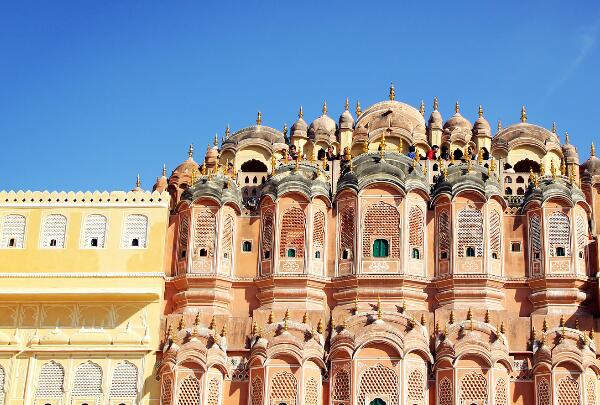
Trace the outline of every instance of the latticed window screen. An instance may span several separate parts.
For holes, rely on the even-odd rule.
[[[232,256],[233,236],[234,238],[235,221],[232,215],[229,214],[225,216],[223,228],[223,237],[222,241],[223,245],[223,257],[230,260]]]
[[[194,239],[194,251],[197,255],[202,250],[206,250],[206,256],[213,256],[214,252],[216,229],[216,221],[215,216],[212,211],[205,209],[197,213],[195,218]]]
[[[313,249],[318,250],[322,250],[324,246],[325,242],[325,217],[324,212],[320,211],[314,214],[313,219]]]
[[[184,258],[183,252],[187,252],[189,243],[189,216],[185,213],[181,218],[181,222],[179,230],[179,246],[180,258]]]
[[[259,377],[254,377],[252,381],[251,388],[251,405],[263,405],[263,383],[261,378]]]
[[[161,391],[162,405],[172,405],[173,401],[173,381],[171,375],[164,375],[162,381],[161,387]]]
[[[550,405],[550,390],[548,380],[545,378],[541,378],[543,379],[540,379],[537,385],[537,405]]]
[[[577,229],[577,243],[579,251],[584,251],[586,244],[587,235],[586,228],[586,222],[583,216],[582,217],[581,215],[577,217],[577,221],[576,225]]]
[[[556,248],[563,248],[566,256],[570,256],[570,228],[568,216],[561,212],[553,212],[548,219],[548,234],[550,254],[552,256],[556,256]]]
[[[306,381],[304,394],[305,398],[304,405],[319,405],[319,389],[317,381],[311,377]]]
[[[378,364],[364,371],[360,379],[359,392],[358,394],[359,404],[364,404],[368,394],[380,394],[389,395],[390,403],[394,404],[398,403],[398,379],[396,373],[392,370],[380,364]]]
[[[447,377],[443,377],[439,385],[438,390],[439,401],[439,405],[453,405],[452,383]]]
[[[354,249],[355,218],[354,210],[352,206],[346,206],[341,210],[340,217],[340,257],[343,258],[344,256],[344,251],[350,252],[352,253]],[[346,256],[347,260],[351,258],[352,254]]]
[[[421,370],[414,370],[409,373],[407,386],[408,392],[408,397],[410,405],[417,404],[424,404],[425,399],[424,395],[424,391],[425,381],[424,376]]]
[[[541,222],[540,217],[537,213],[531,216],[529,224],[529,237],[531,246],[532,260],[539,260],[541,252]]]
[[[4,368],[0,366],[0,405],[4,405],[5,387],[5,383],[6,377],[5,370]]]
[[[339,370],[334,376],[333,382],[332,397],[334,401],[350,401],[350,380],[349,373],[345,370]]]
[[[305,244],[305,215],[302,209],[295,207],[291,207],[285,211],[282,217],[280,243],[280,257],[286,257],[287,248],[292,248],[296,250],[295,257],[303,257]]]
[[[450,224],[449,217],[447,212],[443,212],[439,215],[438,226],[438,247],[440,259],[449,259],[450,239]]]
[[[219,377],[214,377],[209,380],[208,386],[207,405],[219,405],[221,392],[221,385]]]
[[[457,219],[458,223],[457,236],[457,245],[458,257],[467,257],[467,252],[468,248],[474,249],[474,257],[481,257],[483,254],[483,217],[480,211],[474,208],[465,208],[458,212]]]
[[[123,247],[140,247],[145,248],[147,240],[148,218],[144,215],[137,214],[127,215],[125,223],[123,241]]]
[[[498,211],[494,210],[490,215],[490,221],[489,225],[490,231],[490,247],[492,258],[500,259],[501,255],[501,217]]]
[[[35,396],[37,398],[59,398],[63,396],[64,372],[64,368],[59,364],[53,361],[46,363],[40,368]]]
[[[556,400],[558,405],[580,405],[580,399],[579,384],[577,380],[569,376],[565,376],[559,381],[557,391],[557,396]]]
[[[189,375],[184,379],[180,382],[179,386],[178,397],[177,405],[198,405],[200,402],[200,385],[198,380],[194,375]]]
[[[587,404],[588,405],[597,405],[596,398],[596,389],[597,391],[596,384],[596,376],[593,372],[587,376],[586,390]]]
[[[136,398],[138,391],[137,387],[138,379],[138,367],[131,363],[126,361],[125,362],[118,364],[115,368],[113,372],[110,393],[110,397],[123,398]]]
[[[52,247],[63,248],[65,243],[65,239],[67,220],[65,216],[58,214],[47,215],[44,221],[42,231],[42,247],[45,248]]]
[[[495,405],[507,405],[508,392],[507,387],[506,380],[502,378],[499,378],[496,383],[495,394]]]
[[[389,204],[382,202],[377,202],[369,207],[364,215],[363,250],[363,255],[366,257],[372,256],[371,248],[373,239],[383,239],[390,240],[389,258],[400,258],[400,217],[397,208]]]
[[[80,365],[76,370],[74,375],[72,393],[73,397],[98,397],[102,391],[102,370],[100,366],[91,362],[87,362]]]
[[[23,215],[8,215],[4,217],[2,224],[2,236],[0,242],[0,247],[3,248],[12,247],[19,248],[23,248],[26,223],[26,219]]]
[[[297,382],[295,377],[290,373],[285,371],[276,373],[271,380],[270,389],[270,401],[273,403],[285,403],[288,405],[296,405],[297,391]]]
[[[262,218],[262,251],[263,259],[269,259],[272,251],[273,245],[273,209],[268,209],[264,211]]]
[[[83,241],[84,247],[91,247],[96,247],[103,248],[105,244],[107,221],[106,217],[104,215],[94,214],[86,216],[84,223],[84,232]],[[95,246],[94,246],[92,241],[95,240],[96,242]]]
[[[488,400],[488,394],[487,379],[480,372],[468,372],[462,377],[460,385],[460,398],[463,403],[469,403],[469,401],[477,401]]]
[[[422,209],[414,205],[409,212],[409,245],[412,258],[416,258],[423,259],[424,230],[424,214]],[[413,249],[417,249],[420,255],[417,257],[412,253]]]

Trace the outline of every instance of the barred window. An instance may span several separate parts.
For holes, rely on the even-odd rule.
[[[541,259],[541,223],[539,214],[535,214],[531,216],[529,224],[529,236],[531,247],[532,260],[537,261]]]
[[[461,403],[468,403],[480,401],[488,401],[488,394],[487,379],[480,372],[468,372],[462,377],[460,385],[460,397]]]
[[[425,398],[424,392],[425,388],[425,381],[423,373],[419,370],[412,370],[408,377],[408,398],[410,404],[424,404]]]
[[[123,248],[136,247],[145,248],[147,243],[148,219],[145,215],[133,214],[126,217],[123,235]]]
[[[223,237],[222,241],[223,245],[223,258],[226,260],[230,260],[232,256],[232,251],[233,241],[235,229],[235,220],[233,216],[227,213],[224,220],[223,231]]]
[[[104,215],[95,214],[91,214],[86,216],[84,223],[83,236],[83,247],[88,248],[104,248],[106,235],[107,219]]]
[[[263,405],[263,383],[261,378],[259,377],[254,377],[252,381],[251,388],[251,405]]]
[[[577,380],[569,376],[565,376],[560,380],[558,384],[557,395],[557,405],[580,405],[581,401],[580,400],[579,384]]]
[[[270,259],[273,246],[273,209],[268,209],[264,211],[262,218],[262,254],[264,260]]]
[[[65,244],[65,239],[67,220],[65,216],[58,214],[51,214],[45,218],[42,229],[42,238],[41,242],[43,248],[64,248]]]
[[[125,361],[116,366],[113,372],[110,393],[110,397],[125,398],[136,398],[138,391],[137,387],[138,377],[138,369],[134,364]]]
[[[271,403],[277,404],[284,403],[288,405],[296,405],[297,391],[297,380],[291,373],[283,371],[285,372],[279,372],[274,375],[271,381],[270,388],[270,397]]]
[[[424,214],[422,209],[414,205],[409,212],[409,245],[411,258],[416,259],[423,259],[424,232]]]
[[[42,366],[39,373],[35,397],[38,398],[60,398],[63,396],[64,374],[64,368],[59,364],[53,361],[50,361]]]
[[[354,246],[355,220],[354,208],[351,206],[346,206],[341,209],[340,216],[340,255],[343,260],[352,259]]]
[[[502,378],[499,378],[496,383],[495,396],[495,405],[507,405],[508,392],[507,387],[506,380]]]
[[[26,227],[26,219],[24,215],[12,214],[4,217],[2,225],[2,236],[0,240],[0,248],[23,248],[24,244],[25,231]]]
[[[570,256],[570,228],[568,216],[561,212],[553,212],[548,219],[548,232],[550,256]]]
[[[76,369],[73,381],[72,395],[79,397],[89,397],[100,396],[102,389],[102,370],[100,366],[91,362],[87,362],[82,364]]]
[[[373,256],[372,247],[372,240],[377,239],[382,239],[388,241],[389,245],[389,258],[400,258],[400,217],[397,208],[389,204],[380,201],[370,206],[366,211],[364,215],[363,252],[364,257],[369,257]]]
[[[339,370],[334,376],[333,380],[332,399],[335,401],[350,401],[350,380],[349,373],[345,370]]]
[[[358,404],[364,404],[366,399],[369,394],[385,394],[389,395],[390,403],[394,404],[398,404],[398,388],[399,384],[397,374],[391,369],[386,367],[381,364],[378,364],[369,368],[362,373],[360,380],[358,394]]]
[[[295,207],[291,207],[284,212],[282,218],[280,242],[280,257],[298,257],[303,257],[305,245],[305,215],[302,209]],[[292,256],[289,253],[290,249],[294,249],[294,255]]]
[[[4,368],[0,366],[0,405],[4,405],[5,387],[5,381],[6,377],[5,370]]]
[[[198,405],[200,402],[200,385],[198,380],[194,375],[189,375],[179,383],[179,388],[177,405]]]
[[[197,213],[195,217],[194,238],[194,253],[203,256],[208,256],[212,257],[214,253],[214,249],[216,232],[216,219],[214,213],[208,209],[204,209]]]
[[[491,255],[492,259],[500,259],[501,255],[501,217],[499,211],[493,210],[490,216],[490,245]]]
[[[181,221],[179,231],[179,255],[180,259],[184,259],[186,257],[189,243],[189,217],[186,213],[181,217]]]
[[[323,250],[325,243],[325,216],[323,212],[319,211],[314,214],[313,219],[313,248],[316,252],[320,252]]]
[[[318,405],[319,401],[319,389],[317,381],[311,376],[306,382],[305,386],[305,390],[304,394],[305,398],[304,404],[309,405]]]
[[[171,376],[167,374],[163,376],[161,387],[161,391],[162,405],[172,405],[173,399],[173,381]]]
[[[443,377],[438,387],[439,405],[452,405],[453,403],[452,383],[447,377]]]
[[[591,373],[587,376],[586,391],[587,401],[587,405],[597,405],[597,401],[596,400],[597,394],[596,381],[597,377],[595,373]]]
[[[208,386],[207,405],[219,405],[221,393],[221,384],[219,378],[214,377],[209,380]]]
[[[577,218],[577,244],[579,252],[579,257],[583,259],[586,245],[587,234],[586,229],[586,221],[583,216],[579,215]]]
[[[446,260],[449,258],[450,240],[450,224],[449,217],[447,212],[443,212],[439,215],[438,224],[438,242],[439,258],[442,260]]]
[[[474,208],[465,208],[458,212],[457,248],[458,252],[458,257],[483,257],[483,217],[480,211]]]
[[[548,380],[545,378],[543,378],[539,380],[537,387],[537,397],[538,401],[537,404],[540,405],[550,405],[550,390]]]

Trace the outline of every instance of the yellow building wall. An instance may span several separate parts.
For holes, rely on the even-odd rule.
[[[100,404],[159,404],[159,387],[154,374],[164,291],[164,270],[169,198],[167,193],[128,192],[100,193],[2,193],[0,197],[0,228],[6,215],[17,214],[25,216],[26,224],[23,248],[0,248],[0,363],[5,375],[3,388],[5,404],[71,404],[94,403],[96,397]],[[41,238],[43,219],[49,214],[63,214],[67,220],[64,248],[41,248]],[[130,214],[141,214],[148,218],[147,242],[145,247],[123,248],[122,241],[125,219]],[[100,214],[108,218],[104,248],[83,248],[83,219],[90,214]],[[56,397],[40,396],[44,391],[40,371],[47,362],[56,362],[64,371],[61,396]],[[117,386],[123,382],[115,372],[123,364],[137,372],[137,377],[129,375],[127,382],[135,381],[137,394],[133,397],[118,397]],[[101,370],[101,391],[89,398],[76,394],[81,388],[90,390],[90,383],[80,384],[90,372],[77,372],[78,367],[87,363],[82,369]]]

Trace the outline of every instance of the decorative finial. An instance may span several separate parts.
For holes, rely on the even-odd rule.
[[[182,315],[179,321],[178,328],[179,331],[183,330],[185,327],[184,320],[184,316]]]
[[[307,312],[305,312],[303,316],[302,321],[303,324],[307,324],[308,318]]]
[[[369,151],[369,143],[368,141],[364,141],[362,144],[362,153],[368,153]]]
[[[141,175],[137,174],[136,183],[136,188],[138,188],[138,190],[141,186],[140,176]]]
[[[556,178],[556,169],[554,164],[554,160],[551,160],[550,170],[551,176],[552,174],[552,179],[555,180]]]
[[[290,310],[286,308],[286,310],[284,314],[284,320],[289,320],[290,316],[289,311]]]
[[[485,323],[489,323],[490,319],[490,317],[489,310],[486,310],[484,320]]]
[[[560,174],[563,176],[567,175],[565,159],[561,159]]]
[[[552,130],[551,132],[555,134],[556,134],[556,123],[554,120],[552,123]]]
[[[395,100],[395,91],[393,83],[390,84],[389,93],[389,100]]]
[[[575,183],[576,178],[575,171],[575,165],[571,165],[570,167],[569,176],[569,182],[571,183]]]
[[[459,102],[457,100],[455,103],[455,113],[457,113],[458,114],[460,110]]]
[[[559,327],[564,327],[565,325],[564,315],[561,315],[561,316],[559,320]]]
[[[438,110],[439,103],[438,102],[438,97],[436,96],[434,97],[433,106],[433,110],[436,111]]]
[[[425,107],[424,100],[421,100],[420,108],[419,110],[422,116],[424,117],[425,115]]]
[[[229,124],[227,124],[225,132],[225,139],[228,139],[230,136],[230,128]]]
[[[523,123],[527,121],[526,109],[524,105],[523,104],[521,111],[521,116],[520,118]]]
[[[380,139],[379,153],[382,160],[385,154],[386,144],[385,133],[385,129],[382,133],[381,140]]]
[[[451,324],[453,324],[455,319],[454,318],[454,313],[455,312],[451,311],[450,312],[448,323]]]
[[[568,145],[569,143],[569,136],[568,131],[565,131],[565,145]]]
[[[483,148],[480,148],[478,154],[478,164],[482,167],[484,158],[483,160],[484,155]]]
[[[576,330],[580,330],[580,325],[579,320],[580,319],[576,318],[575,323],[575,328]]]
[[[403,300],[401,309],[403,314],[406,314],[407,310],[407,305],[405,300]]]
[[[349,99],[350,98],[346,97],[345,106],[345,111],[348,111],[349,109]]]
[[[483,117],[483,109],[482,105],[479,105],[478,114],[479,117]]]
[[[299,169],[300,155],[298,155],[295,160],[295,165],[294,170],[297,172]]]
[[[470,307],[469,306],[468,311],[466,316],[466,320],[472,320],[472,312]]]
[[[209,325],[209,330],[210,330],[214,331],[216,327],[216,321],[214,316],[213,316]]]
[[[356,110],[355,110],[357,118],[361,115],[362,111],[361,110],[360,102],[358,99],[356,105]]]
[[[298,117],[300,119],[304,118],[303,117],[303,108],[301,105],[299,110]]]
[[[542,161],[542,163],[540,163],[540,176],[545,176],[545,166]]]
[[[205,161],[204,161],[201,167],[201,173],[204,177],[207,173],[207,167]]]
[[[256,335],[258,331],[258,327],[256,321],[254,321],[252,327],[252,334],[255,335]]]
[[[319,319],[317,326],[317,333],[322,334],[323,330],[323,328],[322,319]]]
[[[219,134],[215,133],[213,144],[214,146],[218,146],[218,135]]]
[[[434,328],[434,334],[437,335],[438,335],[440,331],[439,320],[436,320],[436,322]]]
[[[380,320],[381,320],[382,316],[381,303],[380,296],[378,296],[377,305],[377,319]]]
[[[162,175],[162,177],[166,177],[166,172],[167,174],[166,168],[166,164],[163,164]]]
[[[288,129],[287,123],[284,123],[283,131],[284,139],[287,135]]]
[[[272,310],[269,314],[268,319],[268,324],[272,324],[273,322],[273,313]]]
[[[535,177],[533,171],[531,167],[530,169],[528,181],[529,183],[533,183]]]
[[[590,157],[595,157],[595,146],[593,142],[592,141],[591,146]]]
[[[194,150],[193,144],[190,144],[189,147],[188,151],[188,155],[190,159],[193,158],[193,154]]]
[[[354,314],[356,315],[358,312],[359,306],[358,302],[358,298],[356,297],[355,296],[354,305]]]
[[[491,160],[490,165],[491,172],[494,172],[496,168],[496,163],[494,158],[492,156]]]
[[[590,328],[589,334],[589,336],[588,334],[590,340],[594,340],[594,333],[593,326],[591,330]]]
[[[272,154],[271,159],[271,166],[272,172],[271,170],[272,176],[275,172],[276,166],[277,161],[276,160],[275,154]]]
[[[322,109],[322,114],[323,116],[327,115],[327,106],[326,101],[324,101]]]
[[[227,324],[225,324],[227,323],[223,324],[220,335],[222,337],[226,337],[227,335]]]
[[[198,327],[200,323],[200,312],[198,311],[195,316],[193,324],[194,327]]]
[[[502,124],[501,120],[498,120],[497,125],[497,130],[498,132],[502,130]]]
[[[257,114],[256,124],[259,126],[262,124],[262,114],[259,110]]]
[[[499,331],[502,335],[503,334],[505,333],[505,326],[503,320],[500,325]]]
[[[420,320],[420,324],[423,326],[425,326],[426,322],[425,316],[422,312]]]
[[[546,331],[547,333],[548,327],[547,319],[545,318],[543,319],[542,330],[545,334]]]

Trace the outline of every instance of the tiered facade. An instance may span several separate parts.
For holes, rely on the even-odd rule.
[[[8,307],[0,334],[2,389],[5,403],[76,404],[259,405],[526,404],[549,405],[598,404],[600,367],[596,351],[599,309],[597,229],[600,218],[600,160],[592,154],[582,165],[566,134],[562,144],[555,130],[528,123],[524,107],[520,122],[492,132],[481,108],[473,125],[458,111],[444,123],[436,102],[428,120],[423,104],[419,110],[397,100],[391,87],[389,99],[351,115],[347,104],[337,123],[327,115],[327,106],[309,126],[301,114],[288,133],[263,125],[260,112],[255,125],[232,133],[227,129],[220,146],[216,139],[199,165],[192,154],[167,177],[165,171],[149,194],[137,188],[116,201],[116,195],[62,195],[46,193],[9,193],[1,194],[3,306]],[[435,159],[424,159],[434,144],[441,148]],[[115,382],[125,387],[113,397]]]

